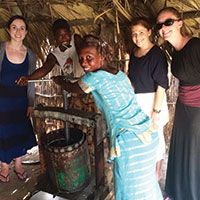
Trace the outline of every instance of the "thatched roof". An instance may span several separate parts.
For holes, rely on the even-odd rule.
[[[43,59],[49,48],[49,43],[53,44],[53,40],[51,30],[51,26],[54,20],[58,18],[63,18],[68,20],[74,31],[82,35],[88,33],[92,33],[98,35],[100,35],[110,41],[118,47],[122,48],[124,43],[129,44],[128,39],[128,33],[127,29],[128,25],[132,19],[138,16],[142,16],[154,19],[158,11],[165,6],[172,6],[178,9],[182,12],[185,19],[185,23],[190,26],[190,31],[196,36],[200,36],[200,0],[0,0],[0,41],[7,40],[8,35],[5,30],[6,24],[10,16],[18,14],[18,15],[22,15],[27,19],[29,26],[29,33],[26,39],[26,43],[35,51],[39,58]]]

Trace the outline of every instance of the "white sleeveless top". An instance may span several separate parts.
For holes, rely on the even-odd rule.
[[[71,47],[66,49],[64,52],[60,51],[60,49],[61,48],[57,47],[51,52],[56,58],[60,66],[61,67],[64,74],[65,75],[73,75],[73,77],[77,78],[82,76],[85,73],[80,65],[78,56],[76,50],[74,40],[74,35],[73,33],[70,43]]]

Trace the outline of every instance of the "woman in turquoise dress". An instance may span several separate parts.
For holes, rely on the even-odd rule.
[[[22,156],[26,154],[27,150],[31,148],[37,144],[30,120],[31,112],[33,108],[34,98],[34,85],[30,85],[27,87],[21,87],[15,84],[15,81],[17,77],[30,73],[34,70],[35,66],[35,57],[31,50],[23,45],[23,40],[27,33],[27,26],[23,17],[19,16],[14,16],[9,19],[7,30],[10,36],[10,40],[4,43],[1,43],[0,50],[0,158],[1,164],[0,181],[6,183],[4,182],[9,182],[9,165],[13,159],[15,159],[14,166],[14,171],[20,180],[25,180],[27,177],[27,173],[22,167],[21,163],[22,159]]]
[[[115,200],[137,200],[141,199],[146,200],[159,200],[163,198],[155,175],[156,153],[158,142],[158,134],[151,122],[150,118],[142,112],[136,100],[133,88],[126,74],[111,66],[112,54],[112,49],[106,42],[99,38],[91,35],[83,37],[83,42],[79,53],[81,65],[86,73],[77,83],[73,83],[67,82],[60,77],[53,77],[54,82],[59,85],[64,89],[71,92],[75,92],[80,94],[92,92],[96,105],[106,119],[110,141],[110,159],[114,161],[114,167],[113,171],[114,175]]]

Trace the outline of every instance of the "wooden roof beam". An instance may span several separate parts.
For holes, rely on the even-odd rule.
[[[90,25],[101,24],[105,22],[94,23],[94,18],[86,18],[88,19],[83,18],[81,19],[70,20],[68,21],[71,26],[79,26],[83,25],[82,26]],[[184,19],[195,18],[199,18],[200,16],[200,11],[188,11],[190,12],[185,12],[183,13],[183,17]],[[27,19],[28,24],[30,22],[47,22],[52,21],[52,18],[50,17],[46,17],[40,16],[42,17],[36,17],[32,19]],[[5,28],[7,24],[7,22],[0,22],[0,26],[1,28]]]
[[[183,19],[195,18],[199,18],[200,16],[200,11],[187,11],[189,12],[184,12],[183,15]]]
[[[95,25],[99,25],[100,23],[96,22],[98,23],[94,23],[94,18],[86,18],[88,19],[83,18],[81,19],[69,20],[68,23],[72,26],[80,26]],[[32,19],[27,19],[27,23],[32,23],[37,22],[39,23],[44,22],[48,22],[50,21],[51,23],[52,19],[51,17],[43,17],[42,15],[40,19],[40,17],[36,17]],[[1,28],[5,28],[7,24],[7,22],[0,22],[0,26]],[[101,21],[101,24],[103,23],[105,23]]]
[[[21,2],[21,0],[16,0],[18,6],[23,16],[26,18],[27,16],[25,12],[25,9],[23,8],[25,8]]]

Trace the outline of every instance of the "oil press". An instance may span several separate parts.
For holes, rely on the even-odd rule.
[[[49,180],[53,189],[50,189],[54,194],[61,193],[65,195],[69,198],[72,193],[73,199],[84,199],[83,196],[87,196],[104,183],[104,145],[103,141],[106,133],[106,127],[105,122],[100,114],[73,109],[67,109],[65,105],[67,103],[65,98],[64,100],[64,108],[55,107],[39,106],[34,109],[33,115],[33,119],[35,130],[38,136],[38,142],[42,174],[44,174]],[[90,161],[90,156],[88,150],[87,133],[83,133],[80,129],[73,128],[69,128],[69,124],[74,124],[78,126],[85,126],[94,129],[93,143],[94,147],[94,167]],[[64,126],[56,130],[50,131],[47,135],[46,130],[46,123],[47,119],[50,119],[63,122]],[[81,195],[86,193],[88,195]],[[77,197],[73,198],[75,194]]]

